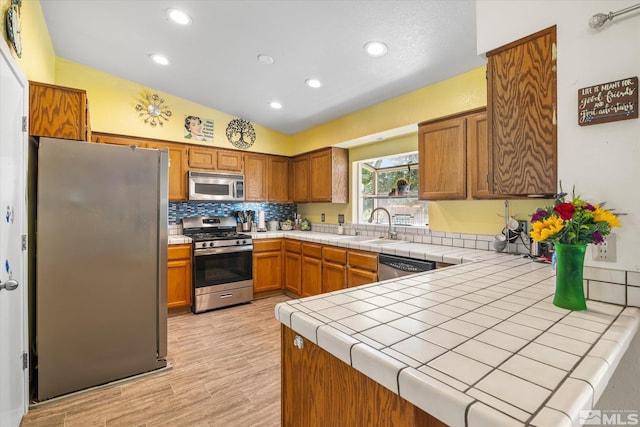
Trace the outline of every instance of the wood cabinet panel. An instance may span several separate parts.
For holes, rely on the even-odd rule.
[[[29,135],[87,141],[91,141],[88,119],[88,104],[85,90],[71,88],[30,81],[29,86]]]
[[[374,283],[378,281],[378,276],[377,272],[369,271],[351,267],[347,267],[347,287],[354,287],[366,284]]]
[[[350,267],[361,269],[366,271],[377,272],[378,270],[378,254],[366,252],[362,252],[349,250],[348,252],[347,263]]]
[[[292,161],[292,187],[293,193],[292,198],[295,203],[303,202],[309,202],[309,156],[307,155],[296,156]]]
[[[321,202],[348,203],[348,190],[349,186],[348,177],[348,169],[349,165],[348,156],[348,150],[334,147],[310,153],[309,156],[309,197],[311,202]]]
[[[322,266],[322,293],[330,292],[347,288],[346,287],[347,281],[346,272],[346,267],[344,264],[340,264],[323,261]]]
[[[267,185],[267,198],[269,202],[280,202],[284,203],[290,200],[289,187],[290,189],[289,176],[289,159],[285,157],[275,156],[268,156]]]
[[[342,248],[335,247],[329,246],[324,246],[322,249],[322,257],[324,262],[330,262],[342,265],[345,265],[347,260],[347,250]]]
[[[419,183],[419,198],[428,200],[464,199],[466,195],[466,175],[465,171],[466,157],[466,140],[465,119],[461,117],[456,117],[451,119],[420,125],[418,133],[419,161],[420,168]]]
[[[253,241],[254,250],[253,253],[253,271],[254,293],[283,289],[283,266],[282,239],[257,239]]]
[[[512,195],[552,194],[556,192],[557,181],[556,70],[556,27],[554,26],[487,53],[489,140],[491,145],[490,188],[492,193]]]
[[[168,308],[191,306],[192,284],[192,279],[191,244],[184,245],[169,245],[167,255],[168,260],[167,269],[167,298]]]
[[[489,168],[490,162],[489,158],[490,152],[488,137],[488,123],[486,111],[479,113],[470,115],[467,119],[467,152],[468,178],[467,183],[470,194],[472,198],[494,198],[489,187]]]
[[[190,147],[188,150],[188,163],[190,168],[194,168],[216,170],[217,151],[215,149],[203,147]]]
[[[303,344],[302,349],[293,345],[298,334],[283,325],[281,334],[282,398],[282,427],[297,427],[352,426],[356,427],[383,426],[444,427],[446,425],[324,350],[310,341],[301,337]]]
[[[245,189],[245,201],[267,201],[267,182],[268,156],[260,154],[250,153],[246,153],[244,157]]]
[[[238,173],[243,173],[243,153],[238,151],[222,150],[217,150],[217,170]]]
[[[322,293],[322,245],[308,242],[303,242],[301,248],[303,256],[302,259],[302,296],[312,296]]]
[[[302,295],[302,256],[300,253],[285,251],[284,260],[285,267],[284,268],[285,273],[284,284],[285,289],[298,295]]]

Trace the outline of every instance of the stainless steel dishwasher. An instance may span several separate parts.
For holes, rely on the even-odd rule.
[[[428,271],[436,268],[435,261],[420,260],[393,255],[379,254],[378,261],[378,277],[380,281]]]

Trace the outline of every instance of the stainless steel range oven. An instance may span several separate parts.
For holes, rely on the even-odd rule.
[[[199,313],[214,309],[251,301],[253,297],[252,254],[253,248],[251,235],[236,234],[236,219],[232,217],[199,216],[182,219],[183,233],[193,239],[193,285],[192,312]]]

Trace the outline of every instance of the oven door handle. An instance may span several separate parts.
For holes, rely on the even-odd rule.
[[[248,252],[253,250],[253,245],[248,245],[244,246],[239,246],[235,247],[235,246],[228,247],[214,248],[198,249],[194,251],[194,256],[212,255],[226,253]]]

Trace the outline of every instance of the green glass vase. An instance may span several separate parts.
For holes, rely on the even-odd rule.
[[[586,245],[582,244],[560,244],[555,244],[556,260],[556,287],[553,304],[559,307],[572,310],[586,310],[586,304],[583,283],[583,273]]]

